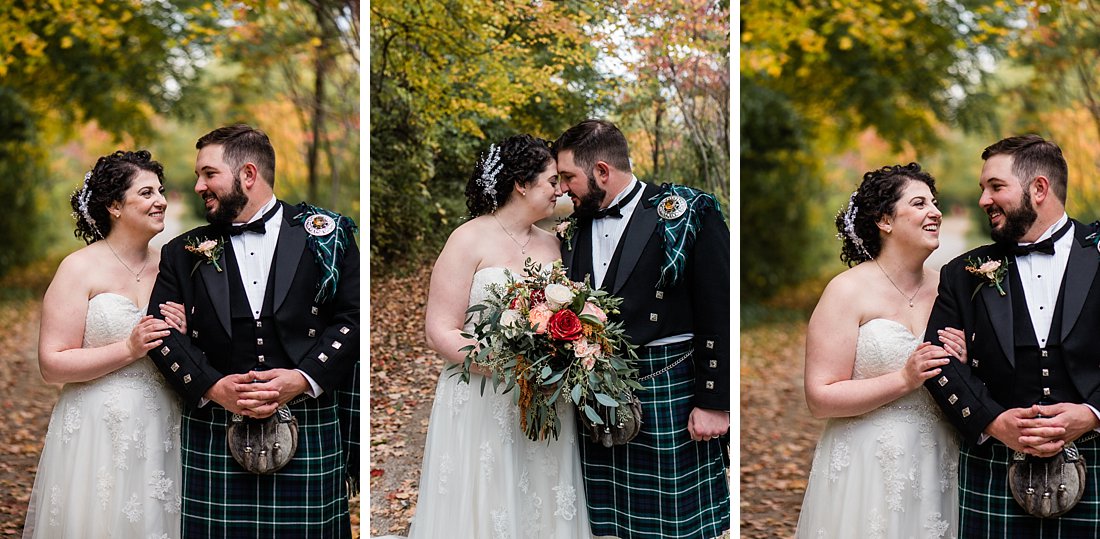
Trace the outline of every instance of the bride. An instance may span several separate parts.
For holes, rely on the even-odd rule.
[[[463,383],[453,370],[444,370],[439,378],[424,451],[417,509],[409,532],[412,538],[462,537],[495,538],[573,538],[590,536],[572,406],[559,407],[562,427],[557,440],[530,441],[522,432],[512,394],[497,394],[488,382],[483,396],[480,390],[484,372],[475,370],[469,383]],[[527,135],[515,135],[492,147],[478,163],[466,189],[467,206],[473,218],[456,229],[449,237],[433,268],[426,311],[426,332],[429,345],[449,364],[462,363],[465,354],[459,350],[473,341],[463,337],[467,308],[487,298],[486,285],[505,282],[507,274],[520,275],[526,258],[545,264],[559,258],[559,243],[553,235],[535,226],[535,222],[551,216],[559,195],[556,166],[546,141]]]
[[[89,244],[63,259],[43,299],[39,346],[40,371],[46,382],[64,384],[52,414],[29,503],[23,537],[73,538],[90,537],[180,537],[180,483],[179,404],[146,354],[168,333],[169,324],[182,332],[183,306],[174,303],[159,307],[171,322],[165,323],[143,313],[158,272],[159,252],[149,248],[149,240],[164,228],[165,207],[162,166],[146,151],[118,152],[100,158],[70,202],[77,218],[75,235]]]
[[[816,449],[797,529],[797,538],[956,537],[958,513],[957,492],[958,438],[921,383],[938,374],[949,353],[965,361],[965,343],[960,331],[949,329],[942,337],[947,350],[921,341],[937,293],[938,273],[924,268],[925,261],[939,245],[940,211],[936,208],[934,179],[916,163],[869,171],[836,223],[843,245],[841,258],[852,267],[829,282],[808,322],[804,389],[811,413],[817,418],[829,418]]]

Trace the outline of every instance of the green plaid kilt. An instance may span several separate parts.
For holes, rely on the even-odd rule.
[[[360,395],[359,391],[360,373],[360,362],[356,361],[353,373],[348,385],[334,391],[338,409],[337,411],[344,454],[346,475],[351,495],[357,494],[359,490],[360,470],[359,466],[360,444]]]
[[[608,448],[592,443],[582,426],[581,456],[592,535],[617,537],[625,539],[690,538],[710,539],[719,536],[730,527],[730,495],[722,439],[713,439],[707,442],[693,442],[687,431],[688,418],[693,407],[694,367],[690,357],[668,372],[641,383],[647,390],[635,393],[642,403],[643,419],[640,433],[630,444]],[[640,348],[638,364],[641,377],[661,369],[691,349],[691,342],[662,346]]]
[[[182,507],[183,537],[199,539],[277,538],[326,539],[350,538],[351,534],[343,451],[335,397],[329,392],[316,399],[309,398],[290,407],[298,422],[298,447],[291,462],[274,474],[258,475],[245,471],[229,454],[225,431],[231,414],[213,402],[198,410],[185,410],[182,421],[183,502]]]
[[[1098,491],[1100,477],[1100,438],[1076,444],[1087,465],[1086,489],[1082,499],[1072,510],[1059,518],[1043,519],[1029,515],[1015,502],[1007,483],[1007,470],[1013,451],[999,441],[992,439],[981,445],[965,444],[961,450],[959,471],[960,519],[959,538],[1073,538],[1100,537],[1100,497]]]

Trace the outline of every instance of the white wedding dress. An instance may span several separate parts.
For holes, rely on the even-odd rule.
[[[512,394],[495,394],[491,382],[487,382],[484,396],[480,391],[482,376],[472,375],[470,384],[460,382],[455,370],[444,369],[438,381],[425,445],[417,506],[410,531],[410,538],[431,539],[446,537],[490,539],[549,538],[572,539],[590,536],[577,443],[577,432],[573,409],[566,399],[559,401],[558,413],[562,423],[558,440],[530,441],[522,431]],[[480,303],[487,298],[486,286],[491,283],[505,283],[508,269],[489,267],[474,273],[469,305]]]
[[[31,497],[23,538],[95,538],[172,539],[180,536],[181,477],[180,448],[180,404],[149,357],[143,357],[127,366],[89,382],[65,384],[53,410]],[[83,347],[98,347],[126,339],[144,312],[126,297],[112,293],[100,293],[89,300]]]
[[[919,388],[909,394],[866,414],[848,418],[833,418],[828,421],[817,445],[798,524],[797,537],[818,539],[881,538],[957,538],[958,504],[957,497],[958,436],[926,390]],[[853,379],[865,379],[900,370],[921,340],[900,323],[886,319],[872,319],[859,329]]]

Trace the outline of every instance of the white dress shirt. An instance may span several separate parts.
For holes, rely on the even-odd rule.
[[[608,267],[612,260],[618,244],[637,205],[645,186],[643,183],[640,191],[628,202],[620,208],[622,218],[605,218],[593,220],[591,230],[592,237],[593,285],[597,288],[601,287],[605,278]],[[635,176],[612,201],[610,205],[618,204],[625,196],[631,192],[637,183],[641,183]]]
[[[591,230],[592,238],[593,286],[597,288],[601,287],[606,276],[607,269],[613,258],[619,243],[636,207],[640,203],[646,184],[633,176],[632,179],[612,201],[610,205],[617,204],[631,192],[636,184],[642,184],[640,189],[633,198],[620,207],[621,218],[605,218],[593,220]],[[645,346],[654,346],[671,344],[690,340],[693,336],[692,332],[661,338],[645,344]]]
[[[260,317],[271,267],[281,229],[283,208],[279,208],[265,224],[265,233],[251,232],[247,231],[230,237],[231,242],[250,308],[256,320]],[[259,220],[277,204],[277,197],[273,197],[253,215],[245,224]],[[303,371],[295,369],[304,376],[311,388],[306,394],[315,398],[324,391],[311,377]]]
[[[1024,256],[1017,256],[1015,259],[1029,313],[1035,333],[1036,341],[1040,348],[1045,347],[1049,333],[1060,288],[1065,273],[1074,236],[1072,225],[1070,229],[1054,243],[1055,253],[1051,255],[1039,252]],[[1036,242],[1049,238],[1068,222],[1068,215],[1064,215],[1038,238]]]

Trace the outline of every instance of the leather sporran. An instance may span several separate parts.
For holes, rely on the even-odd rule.
[[[642,420],[642,410],[640,401],[633,393],[629,391],[627,404],[616,407],[596,406],[597,412],[604,424],[597,424],[583,413],[579,414],[588,428],[593,441],[609,448],[615,445],[624,445],[630,442],[640,431]]]
[[[286,405],[282,405],[273,415],[263,419],[253,419],[233,413],[227,432],[228,446],[233,457],[245,470],[257,474],[269,474],[277,471],[290,462],[296,450],[298,441],[298,427],[297,420]]]
[[[1041,458],[1015,452],[1008,470],[1008,481],[1013,497],[1028,514],[1041,518],[1050,518],[1057,517],[1071,510],[1082,498],[1086,485],[1086,468],[1084,459],[1080,454],[1074,443],[1069,443],[1064,446],[1062,451],[1051,457]]]

